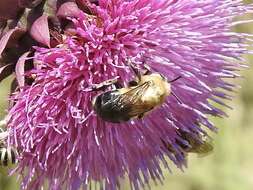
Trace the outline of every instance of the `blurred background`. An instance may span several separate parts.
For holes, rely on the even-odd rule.
[[[235,96],[233,101],[228,103],[233,107],[233,110],[225,109],[229,116],[228,118],[223,119],[211,118],[211,119],[219,129],[219,133],[211,135],[214,137],[214,152],[206,157],[199,157],[195,155],[189,155],[188,168],[183,172],[173,167],[173,175],[167,171],[164,171],[164,185],[152,183],[151,188],[153,190],[175,190],[173,189],[182,190],[253,190],[253,147],[251,143],[253,143],[253,61],[253,55],[247,55],[245,57],[250,68],[239,73],[244,76],[244,79],[237,79],[235,82],[242,86],[237,93],[232,94]],[[19,189],[19,184],[15,177],[9,177],[6,168],[0,167],[0,190],[15,190]],[[0,84],[0,118],[3,118],[6,113],[7,100],[10,83],[10,79],[7,79]],[[243,24],[234,28],[235,31],[253,34],[253,23],[251,24]],[[130,190],[126,182],[121,189],[125,190]],[[253,18],[253,15],[245,15],[242,19]],[[253,0],[244,1],[248,3],[253,3]]]

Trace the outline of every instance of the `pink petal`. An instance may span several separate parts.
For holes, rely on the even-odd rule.
[[[8,43],[11,38],[14,34],[17,34],[19,36],[21,33],[22,35],[24,31],[19,28],[16,27],[16,28],[9,30],[0,40],[0,57],[1,55]],[[15,36],[13,37],[17,38],[19,37]]]
[[[30,33],[33,38],[37,41],[49,47],[50,47],[50,38],[48,22],[48,17],[47,15],[43,15],[37,19],[33,24],[30,30]]]
[[[30,52],[28,51],[29,52],[25,52],[18,60],[16,65],[15,70],[17,81],[20,87],[24,86],[25,82],[24,73],[24,66],[26,59],[28,56]]]
[[[62,4],[59,9],[57,13],[57,16],[65,18],[68,17],[76,17],[79,13],[81,11],[78,7],[76,3],[72,2],[67,2],[63,4]]]

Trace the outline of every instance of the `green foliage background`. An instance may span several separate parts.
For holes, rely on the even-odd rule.
[[[226,109],[225,111],[228,113],[229,117],[224,119],[211,118],[219,129],[219,133],[211,135],[215,138],[214,147],[215,147],[214,152],[206,157],[199,157],[195,155],[189,156],[188,168],[184,172],[172,167],[173,175],[167,171],[164,171],[164,183],[162,186],[158,181],[157,185],[153,183],[151,184],[152,190],[176,190],[244,190],[253,190],[253,150],[252,146],[253,140],[253,63],[253,56],[247,55],[246,58],[250,68],[240,72],[246,79],[237,79],[236,83],[240,84],[242,88],[237,91],[239,92],[233,94],[235,97],[233,101],[228,103],[233,106],[233,110]],[[5,168],[0,167],[0,190],[18,190],[19,185],[15,177],[9,177]],[[3,118],[6,113],[7,100],[10,81],[8,79],[0,84],[0,118]],[[253,34],[253,24],[245,24],[235,28],[236,31],[245,32]],[[128,183],[123,181],[123,190],[129,190]],[[244,19],[251,18],[247,14]],[[252,0],[248,1],[252,3]]]

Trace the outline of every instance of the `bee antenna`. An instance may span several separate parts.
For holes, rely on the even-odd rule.
[[[171,92],[171,93],[176,99],[180,104],[184,104],[183,103],[180,99],[175,93]]]
[[[176,77],[177,78],[170,80],[172,81],[167,81],[170,83],[172,83],[176,81],[181,78],[183,77],[181,76],[180,76]]]

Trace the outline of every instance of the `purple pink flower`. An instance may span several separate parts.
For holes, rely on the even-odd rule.
[[[183,168],[186,163],[186,154],[182,154],[182,148],[179,143],[189,146],[179,133],[183,131],[196,140],[201,142],[200,136],[204,136],[208,130],[216,131],[215,127],[208,119],[208,115],[222,117],[226,115],[222,110],[214,106],[214,102],[226,106],[223,99],[230,99],[229,92],[233,90],[235,86],[226,78],[238,78],[236,71],[242,66],[242,54],[248,53],[246,43],[247,35],[232,32],[233,21],[236,16],[252,11],[252,6],[243,4],[241,0],[127,0],[99,0],[98,5],[92,4],[84,4],[85,1],[67,2],[58,9],[57,18],[66,23],[59,32],[50,33],[48,26],[48,17],[44,15],[37,20],[31,30],[31,36],[41,44],[33,47],[34,51],[30,57],[26,53],[19,62],[16,73],[20,87],[11,97],[13,105],[9,110],[8,119],[8,129],[10,133],[8,141],[20,151],[20,160],[16,170],[22,177],[22,189],[39,189],[47,182],[50,190],[67,189],[75,190],[79,188],[88,189],[93,182],[98,183],[101,189],[113,190],[119,188],[121,179],[125,177],[129,179],[132,189],[140,189],[146,185],[152,180],[163,180],[161,166],[169,169],[168,158],[179,168]],[[173,96],[169,96],[164,104],[147,115],[142,119],[136,119],[118,124],[106,122],[97,116],[92,107],[91,102],[98,92],[86,90],[93,85],[118,76],[122,85],[126,86],[127,82],[134,78],[134,74],[128,64],[128,60],[142,68],[145,63],[150,67],[152,72],[159,72],[170,80],[182,75],[182,78],[171,84],[173,92],[179,97],[182,103],[178,102]],[[34,67],[26,72],[19,67],[32,60]],[[164,146],[164,142],[170,144],[171,148]],[[41,25],[46,27],[41,31]],[[28,84],[27,79],[33,81]]]

